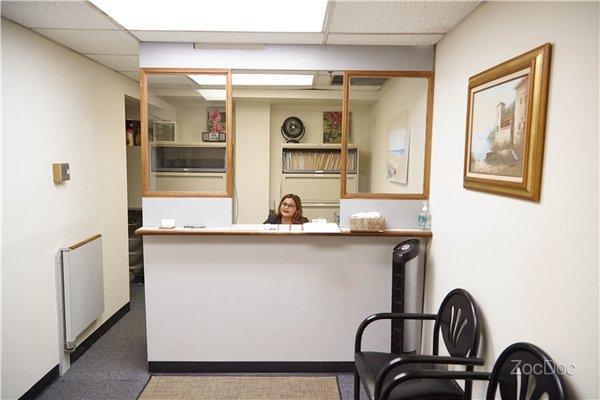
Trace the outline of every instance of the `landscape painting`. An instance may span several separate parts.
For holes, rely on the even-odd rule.
[[[393,126],[388,133],[388,152],[387,175],[388,180],[391,182],[406,184],[408,181],[408,166],[410,137],[410,128],[408,127]]]
[[[464,160],[463,186],[467,189],[476,190],[534,201],[540,201],[546,117],[548,101],[550,66],[552,46],[550,42],[538,47],[479,73],[469,78]]]
[[[529,74],[525,73],[517,76],[512,75],[491,83],[483,88],[472,93],[472,115],[469,153],[468,174],[472,176],[481,175],[491,176],[495,179],[518,182],[523,182],[524,162],[524,145],[526,137],[529,78]]]

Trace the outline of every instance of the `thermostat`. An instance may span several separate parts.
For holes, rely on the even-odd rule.
[[[53,163],[52,165],[53,175],[53,179],[54,183],[60,183],[64,181],[70,180],[70,175],[69,164],[67,163]]]

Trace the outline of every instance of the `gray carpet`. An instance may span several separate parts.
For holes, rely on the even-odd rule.
[[[131,310],[72,365],[70,369],[37,398],[42,400],[136,400],[151,376],[147,371],[144,290],[144,286],[131,285]],[[353,376],[349,374],[339,374],[338,379],[342,400],[351,400],[353,391]],[[361,395],[361,400],[367,400],[364,391]]]

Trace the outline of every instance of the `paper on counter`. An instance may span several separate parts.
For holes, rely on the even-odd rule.
[[[302,225],[305,233],[341,233],[339,226],[335,223],[306,223]]]

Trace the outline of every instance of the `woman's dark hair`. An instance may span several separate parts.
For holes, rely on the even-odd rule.
[[[277,216],[282,219],[281,211],[281,207],[284,200],[289,198],[293,200],[296,205],[295,213],[292,219],[292,223],[297,224],[302,223],[303,218],[303,214],[302,205],[300,197],[294,194],[285,194],[281,199],[278,207],[277,208]]]

